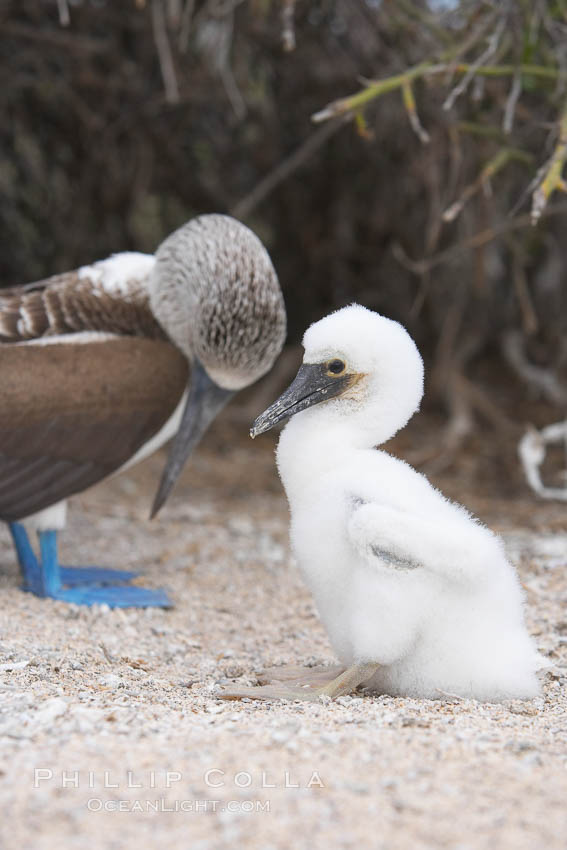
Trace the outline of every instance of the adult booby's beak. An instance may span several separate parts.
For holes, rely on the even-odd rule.
[[[342,393],[352,383],[353,375],[347,373],[338,376],[329,373],[327,363],[302,364],[292,383],[276,401],[254,421],[249,435],[253,438],[271,429],[282,420],[308,408],[320,402],[325,401]]]
[[[154,518],[165,502],[192,451],[200,441],[209,426],[220,411],[234,394],[234,390],[227,390],[217,385],[209,376],[199,361],[194,360],[191,371],[191,379],[189,393],[179,428],[172,444],[167,461],[152,508],[150,518]]]

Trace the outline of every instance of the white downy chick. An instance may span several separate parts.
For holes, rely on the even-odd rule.
[[[344,664],[359,671],[347,681],[349,689],[362,682],[382,694],[432,698],[448,693],[489,701],[537,696],[539,689],[536,670],[546,665],[531,641],[524,622],[522,593],[516,573],[504,554],[503,541],[460,506],[449,501],[410,465],[376,448],[402,428],[417,409],[423,394],[423,361],[412,339],[401,325],[356,304],[333,313],[310,327],[304,337],[304,362],[289,389],[253,424],[252,437],[269,429],[284,418],[292,417],[281,434],[276,461],[290,504],[292,546],[335,651]],[[345,691],[344,682],[341,690],[325,690],[333,696]]]

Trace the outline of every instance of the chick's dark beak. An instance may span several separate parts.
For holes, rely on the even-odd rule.
[[[209,426],[221,410],[234,394],[234,391],[225,389],[219,386],[210,378],[201,364],[196,359],[192,365],[190,389],[178,431],[173,440],[169,454],[152,508],[150,518],[154,518],[165,502],[190,455],[201,439]]]
[[[329,374],[326,363],[302,364],[292,383],[270,407],[257,417],[249,433],[252,438],[269,430],[283,420],[314,405],[339,395],[349,386],[352,376],[346,373],[339,376]]]

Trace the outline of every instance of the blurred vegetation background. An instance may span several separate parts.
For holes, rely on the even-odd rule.
[[[514,408],[524,396],[563,412],[567,406],[567,288],[564,281],[567,237],[562,171],[567,151],[567,0],[139,0],[0,0],[0,170],[1,284],[12,285],[38,279],[126,249],[153,251],[163,237],[190,217],[208,211],[229,212],[248,223],[266,243],[278,271],[288,306],[291,341],[298,341],[308,323],[353,299],[404,322],[428,359],[428,397],[442,403],[449,416],[448,441],[459,442],[478,419],[509,436],[524,426]]]

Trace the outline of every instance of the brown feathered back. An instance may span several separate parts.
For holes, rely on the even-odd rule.
[[[0,346],[0,518],[4,521],[13,521],[32,514],[90,486],[118,469],[132,457],[144,443],[157,433],[177,407],[188,381],[187,359],[171,344],[155,340],[117,337],[88,342],[57,342]]]
[[[79,332],[84,330],[101,331],[123,335],[133,335],[151,338],[165,338],[164,332],[154,317],[149,305],[147,288],[139,286],[135,280],[129,281],[129,297],[108,292],[96,280],[72,271],[31,284],[2,291],[0,295],[0,343],[25,341],[36,338]]]

